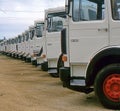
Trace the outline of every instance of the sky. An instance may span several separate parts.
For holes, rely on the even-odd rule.
[[[44,18],[44,11],[45,9],[58,7],[65,6],[65,0],[0,0],[0,39],[3,39],[5,37],[7,39],[15,37],[19,34],[20,34],[26,30],[27,30],[30,25],[34,25],[34,21],[37,20],[43,20]]]

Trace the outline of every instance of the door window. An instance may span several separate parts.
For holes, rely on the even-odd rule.
[[[66,16],[65,12],[60,12],[58,13],[54,13],[48,14],[47,22],[47,26],[48,32],[57,32],[62,30],[63,28],[63,21],[66,17]]]
[[[100,20],[104,19],[104,0],[73,0],[73,14],[72,18],[73,16],[73,21],[87,21]]]
[[[112,8],[112,15],[114,20],[120,20],[120,0],[111,0]]]
[[[44,27],[44,23],[40,23],[36,24],[36,36],[38,37],[42,37],[43,27]]]

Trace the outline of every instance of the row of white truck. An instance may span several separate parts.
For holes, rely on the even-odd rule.
[[[33,26],[29,26],[28,30],[26,30],[21,34],[13,38],[11,38],[2,42],[1,41],[0,48],[1,52],[5,53],[10,56],[17,58],[22,58],[20,59],[27,61],[25,62],[30,62],[34,65],[41,66],[43,70],[48,71],[52,76],[57,77],[58,77],[57,68],[57,64],[59,56],[61,53],[61,43],[60,45],[61,37],[61,31],[64,27],[64,25],[66,21],[66,16],[65,9],[64,7],[60,7],[58,8],[50,9],[45,11],[45,20],[39,20],[35,21]]]
[[[63,86],[76,91],[82,92],[87,94],[94,91],[101,103],[106,107],[112,109],[120,109],[120,0],[65,0],[65,8],[58,8],[50,9],[45,11],[45,21],[36,21],[34,26],[29,27],[29,30],[27,30],[23,33],[14,38],[1,42],[0,47],[2,52],[14,57],[20,58],[26,61],[30,61],[36,65],[40,65],[42,70],[46,71],[50,74],[55,77],[59,77],[63,84]]]

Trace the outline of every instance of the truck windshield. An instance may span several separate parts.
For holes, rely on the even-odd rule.
[[[48,14],[47,25],[48,32],[57,32],[62,30],[63,28],[63,22],[66,17],[65,12],[60,12],[58,13],[54,13]]]
[[[120,20],[120,0],[111,0],[112,8],[112,15],[114,20]]]
[[[73,14],[72,18],[73,16],[73,21],[89,21],[96,20],[100,20],[104,19],[104,0],[73,0],[73,8],[72,12]]]
[[[44,25],[44,23],[37,23],[36,26],[36,36],[38,37],[42,37],[42,33]]]

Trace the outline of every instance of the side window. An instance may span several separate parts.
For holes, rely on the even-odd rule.
[[[51,32],[51,29],[52,25],[51,24],[52,22],[50,17],[48,17],[47,22],[47,28],[48,32]]]
[[[114,20],[120,20],[120,0],[111,0],[112,8],[112,15]]]
[[[44,24],[40,24],[40,23],[36,25],[36,36],[38,37],[42,37],[43,28]]]
[[[73,12],[72,16],[73,14],[72,18],[73,16],[73,21],[77,21],[75,22],[80,21],[87,21],[100,20],[104,19],[104,0],[99,1],[101,0],[94,0],[96,1],[92,0],[94,1],[90,0],[73,0],[73,10],[72,14]]]
[[[74,0],[73,3],[73,20],[75,21],[79,21],[80,19],[80,9],[79,11],[80,7],[80,0]]]
[[[56,32],[59,31],[61,31],[63,27],[63,22],[61,17],[54,17],[53,19],[52,26],[52,30]]]
[[[61,12],[57,13],[54,13],[48,14],[47,22],[47,26],[48,32],[57,32],[62,30],[63,28],[63,22],[66,17],[65,12]]]

